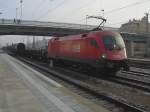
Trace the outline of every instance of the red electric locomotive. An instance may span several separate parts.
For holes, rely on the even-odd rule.
[[[53,63],[56,62],[67,62],[78,65],[79,66],[83,66],[89,68],[95,68],[95,70],[101,71],[109,73],[115,73],[121,69],[129,70],[129,67],[127,62],[127,58],[125,45],[123,39],[119,33],[111,31],[107,31],[100,29],[102,28],[99,29],[100,25],[107,20],[100,17],[94,17],[95,18],[102,19],[103,21],[99,26],[99,27],[94,30],[98,30],[99,31],[92,31],[87,33],[76,35],[69,36],[63,37],[58,37],[50,39],[48,45],[48,58],[50,61],[50,65],[53,66]],[[89,16],[91,17],[93,18],[93,16]]]
[[[127,58],[125,45],[123,40],[120,34],[116,32],[109,31],[105,31],[101,30],[103,31],[91,31],[93,32],[83,34],[70,36],[55,38],[53,38],[49,40],[48,49],[48,57],[50,60],[51,65],[52,65],[54,61],[67,61],[75,63],[80,63],[81,66],[86,64],[88,66],[96,68],[96,69],[102,71],[100,70],[111,72],[116,72],[122,68],[128,71],[129,67],[126,60]]]

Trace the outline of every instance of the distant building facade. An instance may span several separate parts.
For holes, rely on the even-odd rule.
[[[150,15],[149,13],[145,13],[147,14],[140,20],[135,20],[137,19],[130,20],[126,23],[121,25],[121,27],[119,29],[120,32],[132,33],[136,33],[135,35],[142,35],[139,37],[148,37],[144,39],[146,40],[141,41],[135,37],[137,37],[138,36],[134,36],[135,38],[136,39],[132,38],[130,41],[130,39],[125,41],[126,46],[127,50],[127,53],[128,57],[133,57],[146,58],[150,58],[150,24],[148,20],[148,16]]]
[[[150,24],[148,20],[148,15],[144,16],[141,20],[137,20],[133,19],[134,20],[129,20],[129,22],[121,25],[121,27],[119,29],[120,32],[137,33],[138,34],[145,34],[149,33],[150,35]]]

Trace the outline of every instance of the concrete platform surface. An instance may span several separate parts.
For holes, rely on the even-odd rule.
[[[97,105],[90,101],[70,91],[61,85],[54,81],[44,76],[40,73],[21,62],[10,56],[4,53],[1,53],[0,56],[0,112],[109,112],[109,111],[102,107],[98,105]]]

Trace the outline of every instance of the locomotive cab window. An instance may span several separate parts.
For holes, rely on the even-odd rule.
[[[95,39],[90,39],[90,45],[94,46],[94,47],[98,48],[98,45]]]
[[[121,36],[119,35],[111,36],[113,35],[106,35],[108,36],[103,36],[103,42],[106,49],[113,50],[120,50],[126,47],[125,46],[125,45],[123,40]]]

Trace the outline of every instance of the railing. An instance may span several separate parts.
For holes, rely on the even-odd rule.
[[[83,25],[79,24],[65,23],[50,22],[33,21],[25,20],[19,20],[13,19],[15,20],[9,19],[0,19],[0,25],[10,25],[25,26],[34,26],[43,27],[47,27],[62,28],[77,29],[87,29],[88,30],[96,27],[97,26],[89,25]]]
[[[76,29],[90,30],[94,28],[96,28],[96,26],[92,25],[79,24],[67,23],[50,22],[35,21],[25,20],[21,20],[17,19],[19,20],[13,19],[0,19],[0,25],[8,25],[23,26],[31,26],[42,27],[46,27],[61,28]],[[105,27],[105,29],[118,30],[117,28]]]

